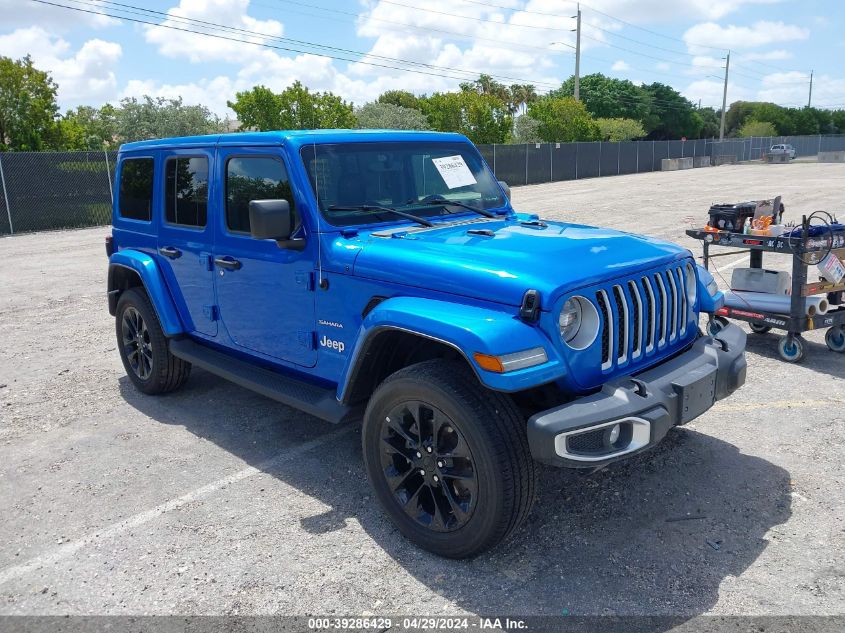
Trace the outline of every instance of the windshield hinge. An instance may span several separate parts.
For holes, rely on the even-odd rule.
[[[532,322],[537,321],[539,317],[540,305],[540,292],[534,289],[529,289],[524,294],[519,311],[519,315],[521,319]]]

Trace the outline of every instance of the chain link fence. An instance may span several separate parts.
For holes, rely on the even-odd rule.
[[[821,151],[845,151],[845,135],[831,136],[757,137],[719,141],[712,140],[551,143],[499,145],[478,145],[479,149],[498,178],[513,186],[659,171],[664,158],[735,157],[737,161],[761,160],[772,145],[786,143],[795,147],[797,157],[815,156]],[[48,230],[107,225],[111,219],[112,181],[117,152],[92,151],[88,152],[36,152],[0,153],[0,235]]]
[[[757,137],[719,141],[707,139],[689,140],[610,142],[547,143],[508,145],[478,145],[479,149],[498,178],[514,186],[588,178],[661,171],[663,159],[734,156],[738,162],[764,159],[770,147],[775,144],[792,144],[796,151],[796,157],[815,156],[821,151],[834,151],[845,150],[845,135],[818,136]]]
[[[0,234],[13,234],[36,231],[106,225],[111,222],[111,189],[117,152],[91,151],[87,152],[20,152],[0,153]]]

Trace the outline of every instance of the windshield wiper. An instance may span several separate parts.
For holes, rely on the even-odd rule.
[[[405,203],[408,206],[412,205],[426,207],[451,205],[470,210],[489,218],[493,218],[497,217],[496,214],[485,209],[478,208],[463,202],[451,200],[439,196],[435,199],[428,198],[428,200],[418,201],[412,199]]]
[[[372,213],[391,213],[411,220],[421,225],[428,227],[434,227],[433,223],[421,217],[402,211],[390,207],[374,205],[365,205],[332,205],[326,208],[330,211],[362,211]]]

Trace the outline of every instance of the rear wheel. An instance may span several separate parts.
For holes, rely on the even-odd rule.
[[[749,322],[749,326],[752,332],[759,334],[764,334],[770,332],[772,328],[768,326],[761,323]]]
[[[524,420],[509,397],[483,388],[467,368],[458,363],[434,360],[411,366],[397,372],[384,381],[373,394],[364,417],[362,442],[365,466],[376,495],[389,518],[406,537],[421,547],[441,556],[459,558],[475,556],[507,538],[527,517],[535,495],[536,473],[528,448]]]
[[[171,355],[168,348],[167,339],[145,292],[135,287],[122,292],[116,310],[116,334],[119,353],[127,374],[137,388],[144,393],[152,395],[170,392],[182,386],[190,374],[191,364]]]
[[[825,336],[825,340],[826,344],[831,351],[841,353],[845,352],[845,326],[835,326],[828,329]]]

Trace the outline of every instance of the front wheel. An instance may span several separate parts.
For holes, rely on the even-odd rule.
[[[805,353],[803,340],[798,336],[789,334],[780,338],[778,342],[778,352],[782,359],[788,362],[797,363],[803,359]]]
[[[362,436],[364,463],[375,493],[385,512],[403,535],[422,548],[448,558],[465,558],[477,555],[506,539],[527,517],[535,495],[536,472],[528,447],[524,420],[509,397],[483,388],[467,368],[458,363],[431,360],[402,369],[385,380],[374,393],[365,412]]]

